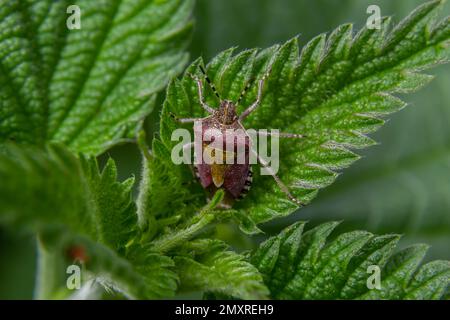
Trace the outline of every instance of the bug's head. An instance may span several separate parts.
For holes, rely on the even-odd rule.
[[[224,101],[221,101],[219,109],[218,108],[216,117],[217,116],[219,121],[223,124],[224,124],[228,125],[234,123],[237,119],[236,106],[232,101],[226,100],[222,100]]]

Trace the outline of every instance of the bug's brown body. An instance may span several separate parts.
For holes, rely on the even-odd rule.
[[[252,175],[251,166],[249,161],[250,143],[250,137],[246,134],[238,120],[235,105],[229,101],[223,101],[217,111],[212,115],[201,120],[202,126],[194,133],[202,138],[197,141],[202,144],[201,149],[203,154],[209,154],[213,157],[220,156],[224,163],[215,163],[210,164],[203,162],[195,166],[197,176],[203,187],[214,192],[221,187],[225,192],[225,202],[230,204],[236,199],[240,199],[247,193],[250,188],[252,180]],[[245,155],[245,159],[244,163],[238,163],[236,157],[239,145],[244,151]],[[230,137],[223,133],[228,130],[235,132],[241,131],[243,135]],[[215,129],[220,136],[206,137],[207,130]],[[221,138],[222,142],[221,146],[212,148],[211,146],[215,138]],[[228,156],[234,159],[232,164],[225,163]],[[227,149],[227,142],[232,143],[232,150]],[[234,139],[234,141],[230,142],[229,139]]]

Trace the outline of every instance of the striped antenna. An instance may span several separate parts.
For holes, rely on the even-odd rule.
[[[222,100],[214,85],[206,73],[206,72],[202,66],[200,64],[199,67],[201,71],[205,77],[205,78],[212,90],[215,95],[221,100]]]
[[[254,79],[253,79],[249,81],[244,88],[239,97],[236,103],[236,106],[238,106],[242,100],[248,90],[251,86],[253,82]]]
[[[238,106],[240,102],[241,102],[249,88],[250,88],[255,79],[253,78],[247,83],[240,95],[237,101],[236,106]],[[269,70],[265,73],[261,79],[265,81],[268,77],[269,76],[271,71],[271,67],[269,67]]]

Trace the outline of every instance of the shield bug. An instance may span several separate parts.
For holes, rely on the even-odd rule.
[[[264,84],[270,72],[266,73],[258,82],[257,95],[256,100],[240,114],[237,114],[237,107],[248,89],[249,85],[245,87],[236,103],[231,101],[222,99],[203,67],[199,65],[201,71],[213,92],[220,102],[218,108],[213,108],[206,103],[203,91],[203,81],[197,77],[190,74],[197,86],[200,105],[209,115],[204,118],[179,118],[171,113],[172,117],[180,123],[194,123],[194,135],[202,139],[195,139],[196,142],[187,144],[185,148],[195,147],[195,152],[203,155],[202,160],[194,165],[194,171],[202,186],[213,194],[219,189],[225,190],[225,196],[222,205],[227,208],[231,207],[234,201],[241,199],[249,192],[252,182],[252,168],[249,160],[250,156],[255,157],[260,165],[265,168],[288,198],[298,206],[304,204],[293,196],[286,185],[282,182],[275,172],[269,167],[267,162],[251,147],[251,138],[242,124],[243,120],[256,110],[261,103]],[[277,133],[278,137],[287,138],[304,138],[303,134]],[[256,131],[258,135],[273,135],[266,131]]]

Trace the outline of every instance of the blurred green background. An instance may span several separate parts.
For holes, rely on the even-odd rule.
[[[340,230],[363,229],[376,233],[404,233],[401,247],[416,242],[424,242],[431,245],[427,259],[450,259],[450,77],[449,66],[441,66],[430,71],[437,77],[431,84],[417,93],[402,98],[410,105],[392,117],[381,130],[372,136],[380,144],[360,152],[364,157],[344,172],[332,186],[320,192],[312,204],[289,217],[272,222],[263,226],[263,230],[270,234],[276,233],[283,227],[297,220],[310,220],[310,227],[322,221],[344,220]],[[222,50],[236,45],[241,49],[257,47],[263,48],[276,43],[281,43],[299,34],[301,46],[317,34],[330,31],[342,23],[353,22],[356,30],[364,25],[367,18],[366,9],[371,4],[380,5],[382,15],[391,15],[397,23],[423,1],[415,0],[237,0],[198,0],[195,12],[196,26],[190,50],[192,59],[201,56],[207,61]],[[35,259],[34,238],[0,229],[0,299],[31,298],[34,282]],[[140,155],[135,145],[130,144],[114,148],[100,158],[103,162],[110,155],[117,161],[121,178],[140,174]],[[149,132],[157,131],[159,104],[146,123]],[[450,15],[450,5],[446,3],[443,15]],[[158,101],[163,101],[163,93]]]

